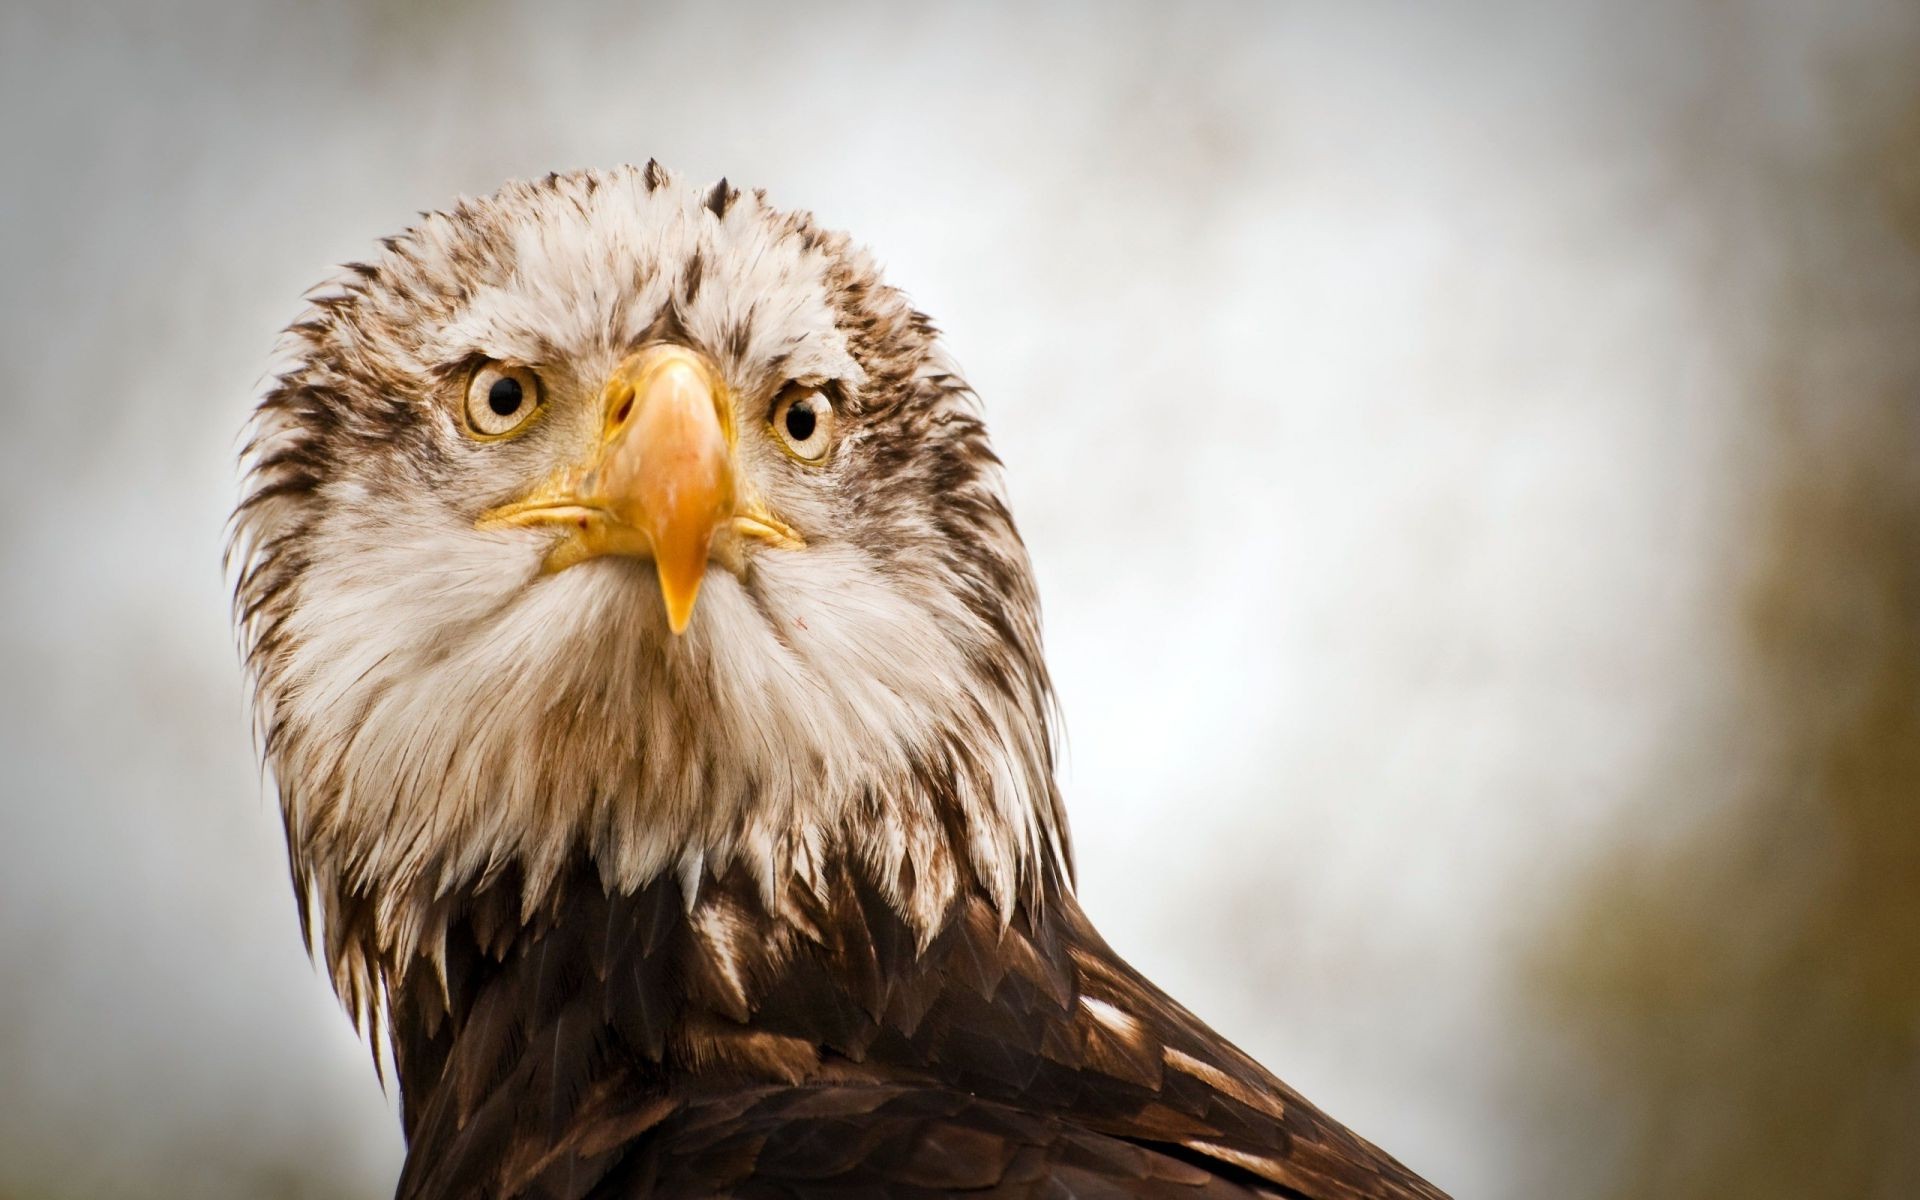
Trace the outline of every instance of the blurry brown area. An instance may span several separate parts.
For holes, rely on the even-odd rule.
[[[1908,1197],[1920,1195],[1920,90],[1915,90],[1916,43],[1908,38],[1831,70],[1831,140],[1798,142],[1795,160],[1772,164],[1775,201],[1764,217],[1781,255],[1776,280],[1752,316],[1752,426],[1734,453],[1750,457],[1752,540],[1739,547],[1726,616],[1738,649],[1738,704],[1727,736],[1740,766],[1721,802],[1681,833],[1622,842],[1582,881],[1534,960],[1544,1000],[1592,1053],[1630,1132],[1608,1194],[1625,1197]],[[1648,828],[1677,811],[1698,812],[1700,796],[1667,795],[1648,798]]]

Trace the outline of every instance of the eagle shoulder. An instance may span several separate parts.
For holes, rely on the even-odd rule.
[[[1064,887],[1003,923],[987,902],[962,899],[944,928],[925,946],[853,868],[773,912],[752,882],[729,874],[705,879],[693,906],[670,879],[628,895],[609,891],[583,862],[549,908],[521,918],[508,879],[451,920],[444,969],[406,972],[394,995],[394,1033],[409,1151],[400,1200],[671,1195],[913,1194],[1286,1196],[1330,1200],[1435,1200],[1441,1193],[1313,1107],[1140,976],[1104,944]]]

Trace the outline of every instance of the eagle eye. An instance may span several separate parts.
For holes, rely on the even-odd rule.
[[[777,396],[770,420],[774,432],[787,452],[806,463],[817,464],[825,460],[832,446],[835,413],[830,400],[821,389],[790,383]]]
[[[538,377],[527,367],[487,362],[477,368],[469,378],[465,406],[465,415],[468,432],[477,439],[488,440],[509,436],[524,428],[541,405],[541,392]]]

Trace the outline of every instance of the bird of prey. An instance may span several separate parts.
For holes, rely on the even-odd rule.
[[[313,292],[250,428],[230,550],[239,636],[284,823],[303,927],[349,1011],[396,1073],[408,1151],[397,1193],[404,1200],[824,1195],[1439,1197],[1439,1191],[1319,1111],[1130,968],[1101,940],[1075,900],[1033,576],[975,398],[921,315],[849,238],[725,183],[695,187],[654,165],[549,176],[431,214]]]

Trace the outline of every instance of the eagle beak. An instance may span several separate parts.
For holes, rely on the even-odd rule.
[[[600,397],[603,425],[598,445],[585,462],[563,469],[525,498],[482,515],[480,528],[549,527],[567,531],[546,556],[545,569],[552,573],[601,555],[620,554],[653,559],[671,631],[682,634],[690,620],[710,556],[719,553],[737,568],[736,533],[797,547],[801,540],[753,499],[743,503],[736,467],[733,409],[725,384],[705,357],[680,345],[654,345],[627,357],[607,380]]]
[[[589,479],[598,483],[604,506],[617,523],[644,535],[651,547],[672,632],[683,633],[691,617],[716,530],[734,510],[733,432],[725,390],[705,360],[678,346],[659,346],[629,358],[614,372],[603,392],[607,421],[600,463]]]

